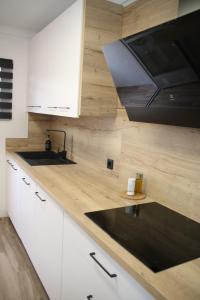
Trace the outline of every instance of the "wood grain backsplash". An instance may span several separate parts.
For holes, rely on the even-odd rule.
[[[136,2],[129,6],[124,9],[123,21],[122,32],[122,36],[125,37],[144,30],[151,27],[155,26],[168,21],[177,17],[179,0],[137,0]]]
[[[128,176],[134,176],[137,171],[142,172],[145,177],[145,188],[148,195],[153,199],[200,222],[200,129],[183,128],[174,126],[159,125],[130,122],[124,109],[119,105],[116,109],[116,115],[111,117],[95,117],[91,116],[74,119],[58,117],[52,117],[46,120],[43,119],[35,120],[32,115],[30,121],[38,123],[33,125],[37,134],[41,124],[41,133],[45,126],[50,126],[55,129],[64,129],[67,133],[67,148],[69,157],[80,163],[94,167],[99,172],[106,176],[112,176],[116,181],[116,186],[122,191],[126,189]],[[176,17],[178,2],[177,0],[139,0],[134,3],[124,10],[122,32],[124,36],[143,30]],[[99,39],[97,47],[97,36],[92,32],[88,31],[87,44],[94,43],[99,50]],[[62,137],[55,133],[53,140],[55,148],[62,147]],[[114,159],[114,170],[110,171],[106,169],[106,158]],[[94,1],[101,3],[101,9],[104,9],[103,1],[99,0]],[[112,93],[112,87],[109,91],[109,97]],[[113,91],[113,100],[116,95]],[[104,38],[101,36],[103,46]],[[90,52],[90,55],[96,55]]]
[[[111,75],[108,69],[102,49],[103,45],[120,38],[122,33],[122,16],[123,10],[122,6],[103,0],[86,0],[85,27],[84,31],[83,52],[82,81],[81,106],[81,110],[80,112],[81,116],[89,116],[112,117],[116,115],[116,109],[119,104],[118,98]]]

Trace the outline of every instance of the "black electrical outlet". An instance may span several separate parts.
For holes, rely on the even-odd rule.
[[[107,168],[113,170],[114,166],[114,160],[110,159],[107,159]]]

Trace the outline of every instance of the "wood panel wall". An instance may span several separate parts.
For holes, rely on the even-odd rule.
[[[112,116],[116,115],[116,109],[119,103],[111,75],[107,67],[105,59],[102,51],[103,45],[120,38],[121,37],[122,23],[122,15],[123,11],[121,6],[104,0],[86,0],[85,23],[83,53],[82,85],[81,106],[81,116]]]
[[[200,181],[198,174],[200,174],[200,158],[199,154],[200,148],[200,129],[183,128],[172,126],[138,123],[132,122],[130,128],[122,129],[121,134],[122,146],[121,150],[120,179],[121,184],[125,184],[127,177],[138,171],[142,171],[146,178],[146,191],[151,198],[184,214],[199,221],[200,219]],[[167,21],[176,17],[178,12],[178,0],[139,0],[125,9],[123,20],[122,35],[126,36],[146,29]]]
[[[52,128],[64,129],[67,133],[67,145],[69,157],[78,162],[94,168],[106,176],[112,176],[116,181],[116,188],[122,191],[126,189],[127,180],[128,176],[134,176],[137,171],[143,172],[145,177],[145,188],[148,195],[155,200],[196,220],[200,221],[200,181],[199,177],[200,171],[200,129],[183,128],[172,126],[150,124],[130,122],[125,111],[120,105],[115,108],[115,115],[107,117],[82,117],[76,119],[53,117],[49,120]],[[122,31],[124,36],[153,26],[173,18],[177,16],[177,0],[139,0],[124,10]],[[87,36],[87,49],[91,47],[97,49],[87,50],[84,54],[90,56],[91,67],[87,69],[87,78],[91,78],[90,86],[85,85],[85,91],[89,96],[91,86],[95,96],[101,98],[101,93],[99,89],[100,77],[109,86],[111,81],[104,76],[106,67],[102,57],[101,47],[105,42],[112,41],[114,36],[105,30],[99,37],[94,28],[99,26],[98,16],[102,18],[104,9],[107,16],[108,7],[116,7],[101,0],[88,1],[96,15],[89,22],[93,22],[93,28],[88,29]],[[106,169],[106,158],[113,158],[115,162],[113,172]],[[54,135],[53,139],[55,147],[62,147],[62,137]],[[36,128],[41,126],[41,132],[48,124],[42,119],[36,121]],[[108,88],[111,98],[115,99],[115,92],[111,86]],[[103,23],[109,22],[109,17],[101,20],[101,26],[110,26]],[[98,76],[94,76],[94,69],[98,65]],[[91,97],[90,101],[97,101]],[[103,105],[106,110],[106,101]],[[95,4],[99,9],[93,7]],[[87,110],[87,104],[84,109]],[[99,58],[99,62],[95,61]]]
[[[179,0],[138,0],[124,9],[123,20],[122,32],[122,36],[125,37],[138,32],[146,29],[160,24],[168,21],[177,17]]]

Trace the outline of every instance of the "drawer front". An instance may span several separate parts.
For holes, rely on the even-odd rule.
[[[66,236],[66,240],[64,241],[63,264],[62,262],[63,269],[63,273],[62,296],[61,300],[78,300],[82,299],[100,300],[106,299],[113,300],[118,300],[116,293],[112,291],[112,289],[107,282],[98,275],[93,269],[84,256],[82,256],[79,250],[75,248],[68,244],[68,240]]]
[[[8,157],[7,158],[7,196],[8,214],[18,234],[19,234],[21,226],[20,221],[19,212],[20,214],[20,188],[19,181],[21,173],[21,169],[18,166],[13,160]]]
[[[30,257],[31,257],[33,245],[32,239],[33,233],[33,226],[35,218],[35,208],[33,196],[33,193],[35,189],[36,185],[34,181],[22,170],[20,174],[19,180],[20,188],[20,216],[21,230],[19,233],[21,239],[26,249],[26,250]]]
[[[104,280],[104,276],[102,276],[93,267],[90,261],[89,262],[80,250],[85,245],[79,244],[79,249],[76,245],[75,247],[69,236],[75,234],[68,225],[68,219],[65,214],[64,223],[64,228],[63,251],[63,260],[62,267],[63,265],[62,286],[62,300],[79,300],[83,299],[96,300],[101,300],[105,299],[114,300],[119,300],[117,295],[108,281]]]
[[[77,224],[68,216],[68,229],[70,233],[70,241],[78,251],[82,253],[82,255],[87,263],[96,275],[103,280],[105,284],[109,286],[118,297],[122,300],[131,300],[135,299],[140,300],[152,300],[155,298],[145,289],[133,278],[114,261],[103,249],[99,247],[95,241],[91,239],[87,233]]]
[[[33,258],[33,263],[40,278],[51,300],[55,300],[60,299],[61,276],[62,262],[62,256],[63,222],[63,210],[58,206],[56,202],[52,199],[37,185],[34,193],[35,213],[35,224],[33,232],[34,242],[33,249],[34,251],[32,256]]]

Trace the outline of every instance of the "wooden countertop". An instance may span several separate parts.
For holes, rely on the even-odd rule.
[[[119,192],[116,187],[115,181],[99,174],[94,169],[85,167],[80,164],[74,165],[50,166],[44,166],[32,167],[29,165],[16,154],[12,152],[8,152],[9,158],[15,160],[17,164],[39,184],[68,214],[75,219],[94,240],[105,250],[130,274],[137,280],[158,299],[179,300],[200,300],[200,258],[166,270],[158,273],[154,273],[105,233],[102,229],[97,226],[84,215],[85,212],[106,209],[147,202],[151,202],[154,200],[147,198],[144,200],[135,202],[122,199]]]

